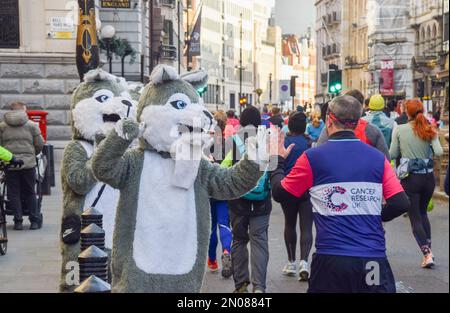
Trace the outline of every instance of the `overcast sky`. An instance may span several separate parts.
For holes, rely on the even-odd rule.
[[[314,0],[275,0],[275,12],[276,24],[282,27],[283,34],[287,34],[292,33],[297,35],[301,35],[305,33],[308,26],[313,26],[314,31],[315,10],[314,5]]]

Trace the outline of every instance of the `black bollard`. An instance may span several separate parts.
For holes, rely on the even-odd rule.
[[[83,251],[91,246],[95,246],[100,249],[103,250],[105,249],[105,231],[97,225],[93,223],[86,227],[81,230],[81,251]]]
[[[87,209],[82,213],[81,218],[82,228],[84,228],[88,226],[93,223],[102,228],[102,223],[103,215],[93,207],[91,207]]]
[[[110,284],[107,283],[101,279],[94,275],[92,275],[83,282],[80,286],[75,289],[75,293],[109,293],[111,292],[111,288]]]
[[[80,272],[80,282],[82,282],[91,276],[94,275],[103,280],[106,281],[108,280],[108,275],[107,254],[96,246],[92,245],[81,253],[78,257],[79,266]]]

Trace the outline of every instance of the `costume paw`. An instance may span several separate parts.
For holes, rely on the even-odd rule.
[[[267,167],[270,159],[267,147],[268,138],[269,134],[267,130],[260,128],[256,137],[251,137],[247,139],[247,145],[248,159],[256,163],[262,167]]]
[[[115,129],[119,137],[126,140],[133,140],[139,137],[140,133],[140,125],[136,122],[130,119],[126,118],[121,120],[116,123]]]

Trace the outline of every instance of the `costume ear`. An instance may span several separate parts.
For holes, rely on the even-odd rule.
[[[182,79],[189,83],[197,90],[207,85],[209,76],[208,75],[207,71],[203,69],[200,69],[200,70],[189,72],[185,74],[182,75],[181,78]]]
[[[112,75],[109,73],[99,68],[87,72],[84,76],[84,82],[88,82],[88,83],[92,82],[107,81],[116,81],[116,76]]]
[[[153,71],[150,76],[150,82],[156,85],[161,84],[168,81],[171,81],[179,79],[179,76],[177,72],[173,67],[165,65],[157,65]]]

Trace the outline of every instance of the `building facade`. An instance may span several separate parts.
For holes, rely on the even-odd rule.
[[[343,41],[342,50],[342,56],[344,60],[343,71],[343,84],[346,89],[358,89],[366,96],[368,96],[368,84],[369,80],[368,67],[369,62],[368,57],[369,51],[368,42],[367,7],[367,0],[343,0],[342,21],[342,37]]]
[[[400,99],[413,97],[413,78],[412,61],[414,54],[415,32],[411,29],[409,20],[410,12],[410,5],[408,1],[388,0],[384,1],[372,0],[368,0],[367,4],[368,16],[367,20],[368,26],[369,68],[369,95],[379,93],[383,85],[383,79],[381,75],[383,62],[392,62],[394,75],[393,80],[393,93],[384,95],[388,99]]]
[[[429,110],[434,112],[445,107],[448,113],[448,54],[449,50],[448,45],[448,1],[437,0],[425,1],[411,0],[411,15],[410,20],[412,29],[415,31],[415,51],[413,61],[413,92],[415,97],[421,97],[425,99]]]
[[[5,0],[0,3],[0,120],[12,101],[22,101],[31,109],[44,110],[48,111],[48,139],[53,140],[65,140],[71,138],[70,113],[71,93],[79,83],[79,78],[75,63],[76,25],[78,18],[78,2],[71,0],[48,0],[44,1],[24,0]],[[106,8],[96,0],[98,36],[101,40],[101,26],[112,25],[116,31],[116,37],[127,39],[136,53],[134,62],[130,64],[130,58],[125,58],[124,77],[128,80],[139,81],[150,73],[150,50],[153,50],[154,64],[165,63],[176,67],[179,63],[183,65],[183,60],[179,61],[178,52],[183,50],[184,46],[182,26],[178,28],[178,1],[174,0],[153,0],[153,14],[150,10],[152,0],[130,0],[128,8]],[[113,57],[112,73],[118,76],[122,75],[120,58]],[[108,63],[104,50],[101,56],[101,63]],[[103,65],[104,70],[109,70],[109,65]],[[180,71],[184,71],[184,65],[180,67]],[[149,22],[153,16],[153,25]],[[151,27],[154,35],[150,36]],[[149,42],[152,36],[153,43]]]
[[[204,96],[205,103],[211,110],[224,109],[222,110],[232,109],[239,110],[239,100],[240,94],[248,99],[249,104],[254,104],[253,85],[253,1],[249,0],[204,0],[202,9],[201,44],[201,56],[197,58],[197,66],[206,69],[210,75],[208,91]],[[240,63],[242,59],[242,85],[240,78]]]
[[[341,69],[343,69],[345,62],[342,54],[343,46],[343,31],[344,25],[342,24],[343,0],[315,0],[316,16],[316,21],[315,26],[317,46],[317,64],[316,75],[317,79],[316,90],[316,102],[324,102],[332,97],[328,93],[327,87],[328,79],[328,73],[330,65],[334,65]],[[343,82],[345,82],[345,72],[343,72]]]

